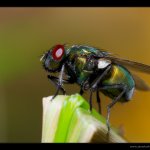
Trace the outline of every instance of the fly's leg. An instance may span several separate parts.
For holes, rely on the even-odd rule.
[[[101,115],[101,100],[99,95],[99,91],[97,89],[96,94],[96,95],[98,106],[98,110]]]
[[[127,89],[125,85],[121,84],[117,84],[115,85],[108,85],[101,88],[99,89],[111,89],[109,88],[114,89],[122,89],[122,92],[114,99],[112,103],[110,103],[107,107],[107,118],[106,122],[108,130],[108,135],[110,131],[110,125],[109,121],[110,117],[110,111],[113,106],[118,102],[126,91],[126,89]]]
[[[92,91],[96,91],[98,89],[98,85],[103,77],[107,75],[107,74],[110,70],[111,69],[111,65],[110,65],[103,71],[105,72],[101,73],[102,74],[98,76],[90,85],[90,89],[92,89]]]
[[[48,75],[49,76],[47,76],[49,80],[50,78],[50,80],[56,87],[57,89],[58,83],[59,78],[58,78],[54,76]],[[60,87],[60,89],[64,96],[66,93],[66,92],[64,88],[62,87]],[[68,81],[64,80],[63,79],[63,83],[68,83]]]
[[[83,95],[84,93],[83,89],[81,88],[79,93],[81,94],[79,95]]]
[[[55,94],[52,99],[53,99],[57,96],[55,95],[58,95],[59,89],[63,94],[64,96],[66,93],[65,89],[62,87],[62,85],[63,83],[68,84],[73,84],[75,82],[74,79],[74,78],[68,76],[68,79],[63,79],[64,66],[63,64],[59,78],[54,76],[48,75],[47,78],[48,76],[48,80],[49,78],[51,82],[52,80],[52,82],[56,87],[57,89]]]
[[[90,97],[89,101],[90,107],[90,111],[92,111],[92,97],[93,93],[91,89],[90,92]]]
[[[107,75],[108,71],[110,71],[111,67],[111,65],[110,65],[103,71],[105,72],[101,73],[90,85],[88,82],[85,82],[84,87],[85,90],[88,90],[89,88],[90,92],[90,97],[89,102],[90,106],[90,110],[92,110],[92,93],[98,90],[98,85],[103,77],[106,75]]]
[[[119,96],[114,99],[112,103],[110,103],[107,107],[107,121],[106,119],[107,123],[106,121],[108,129],[108,134],[110,130],[110,125],[109,121],[110,117],[110,111],[113,106],[117,103],[125,92],[127,90],[124,89],[120,94]]]
[[[64,68],[64,64],[63,63],[61,70],[60,75],[58,80],[57,89],[54,95],[51,100],[52,100],[58,95],[59,91],[62,87],[63,79]]]

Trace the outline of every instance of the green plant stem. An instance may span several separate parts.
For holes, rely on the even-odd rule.
[[[112,128],[108,136],[107,131],[106,121],[105,118],[101,115],[94,109],[93,108],[91,113],[89,110],[89,105],[87,101],[81,96],[79,94],[75,94],[75,95],[68,96],[58,95],[55,99],[51,101],[51,97],[43,98],[43,112],[42,133],[42,142],[66,143],[71,142],[75,143],[82,142],[88,143],[91,142],[95,142],[116,143],[123,143],[127,141],[124,139]]]

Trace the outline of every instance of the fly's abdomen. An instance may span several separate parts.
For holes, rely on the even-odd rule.
[[[130,100],[132,96],[134,91],[135,83],[132,77],[132,76],[128,70],[123,67],[119,65],[112,65],[112,68],[110,74],[102,81],[102,85],[104,86],[108,86],[111,85],[113,87],[112,85],[117,85],[115,84],[119,85],[126,86],[126,91],[121,100],[121,101],[125,101]],[[121,93],[122,89],[123,88],[109,88],[105,90],[102,90],[103,93],[108,96],[112,98],[116,97],[117,96]]]

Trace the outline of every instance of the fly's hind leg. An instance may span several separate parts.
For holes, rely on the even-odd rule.
[[[113,103],[110,103],[107,107],[107,120],[106,120],[108,131],[108,135],[110,131],[110,125],[109,121],[110,117],[110,111],[113,106],[118,102],[126,91],[127,87],[126,89],[126,85],[120,84],[116,84],[114,85],[110,85],[104,86],[101,88],[99,88],[104,90],[107,89],[121,89],[122,90],[120,94],[115,98],[114,99],[112,102]]]

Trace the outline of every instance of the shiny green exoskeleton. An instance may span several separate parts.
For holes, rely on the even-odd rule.
[[[130,73],[127,68],[131,68],[137,70],[147,73],[150,73],[150,66],[136,62],[131,61],[115,57],[110,53],[106,51],[96,48],[88,46],[80,45],[74,45],[69,47],[65,45],[56,45],[49,50],[42,56],[41,60],[46,71],[51,73],[60,72],[59,77],[48,75],[48,78],[57,86],[57,90],[53,97],[54,98],[58,93],[60,89],[65,95],[65,91],[63,87],[63,83],[70,84],[77,83],[80,87],[80,94],[82,94],[86,91],[90,91],[90,100],[89,98],[90,106],[90,111],[92,108],[92,96],[93,92],[96,92],[97,101],[100,105],[100,101],[99,92],[101,92],[114,100],[108,105],[107,110],[108,111],[107,116],[107,120],[108,132],[109,130],[109,116],[111,107],[118,101],[125,102],[129,101],[132,97],[135,88],[139,90],[148,90],[150,89],[144,81],[137,76]],[[100,106],[99,110],[100,112]]]
[[[100,59],[107,56],[107,53],[103,51],[101,51],[95,48],[84,46],[74,46],[69,49],[69,54],[67,60],[69,64],[69,68],[68,66],[66,69],[67,74],[71,74],[73,75],[74,73],[75,82],[79,84],[83,90],[86,90],[86,86],[90,85],[90,83],[94,82],[94,79],[101,75],[104,70],[106,69],[105,66],[98,67],[98,63],[104,63],[104,66],[106,61],[105,59]],[[103,77],[101,81],[98,85],[99,90],[101,87],[119,84],[123,84],[126,85],[128,90],[126,92],[122,97],[120,100],[122,101],[126,101],[130,99],[132,95],[135,85],[134,80],[128,70],[124,68],[124,67],[117,64],[114,64],[110,62],[107,62],[109,63],[105,65],[110,65],[111,63],[111,67],[106,76]],[[119,95],[121,89],[113,88],[113,87],[109,89],[101,90],[104,94],[113,98]],[[70,71],[71,68],[74,68],[72,73]]]

